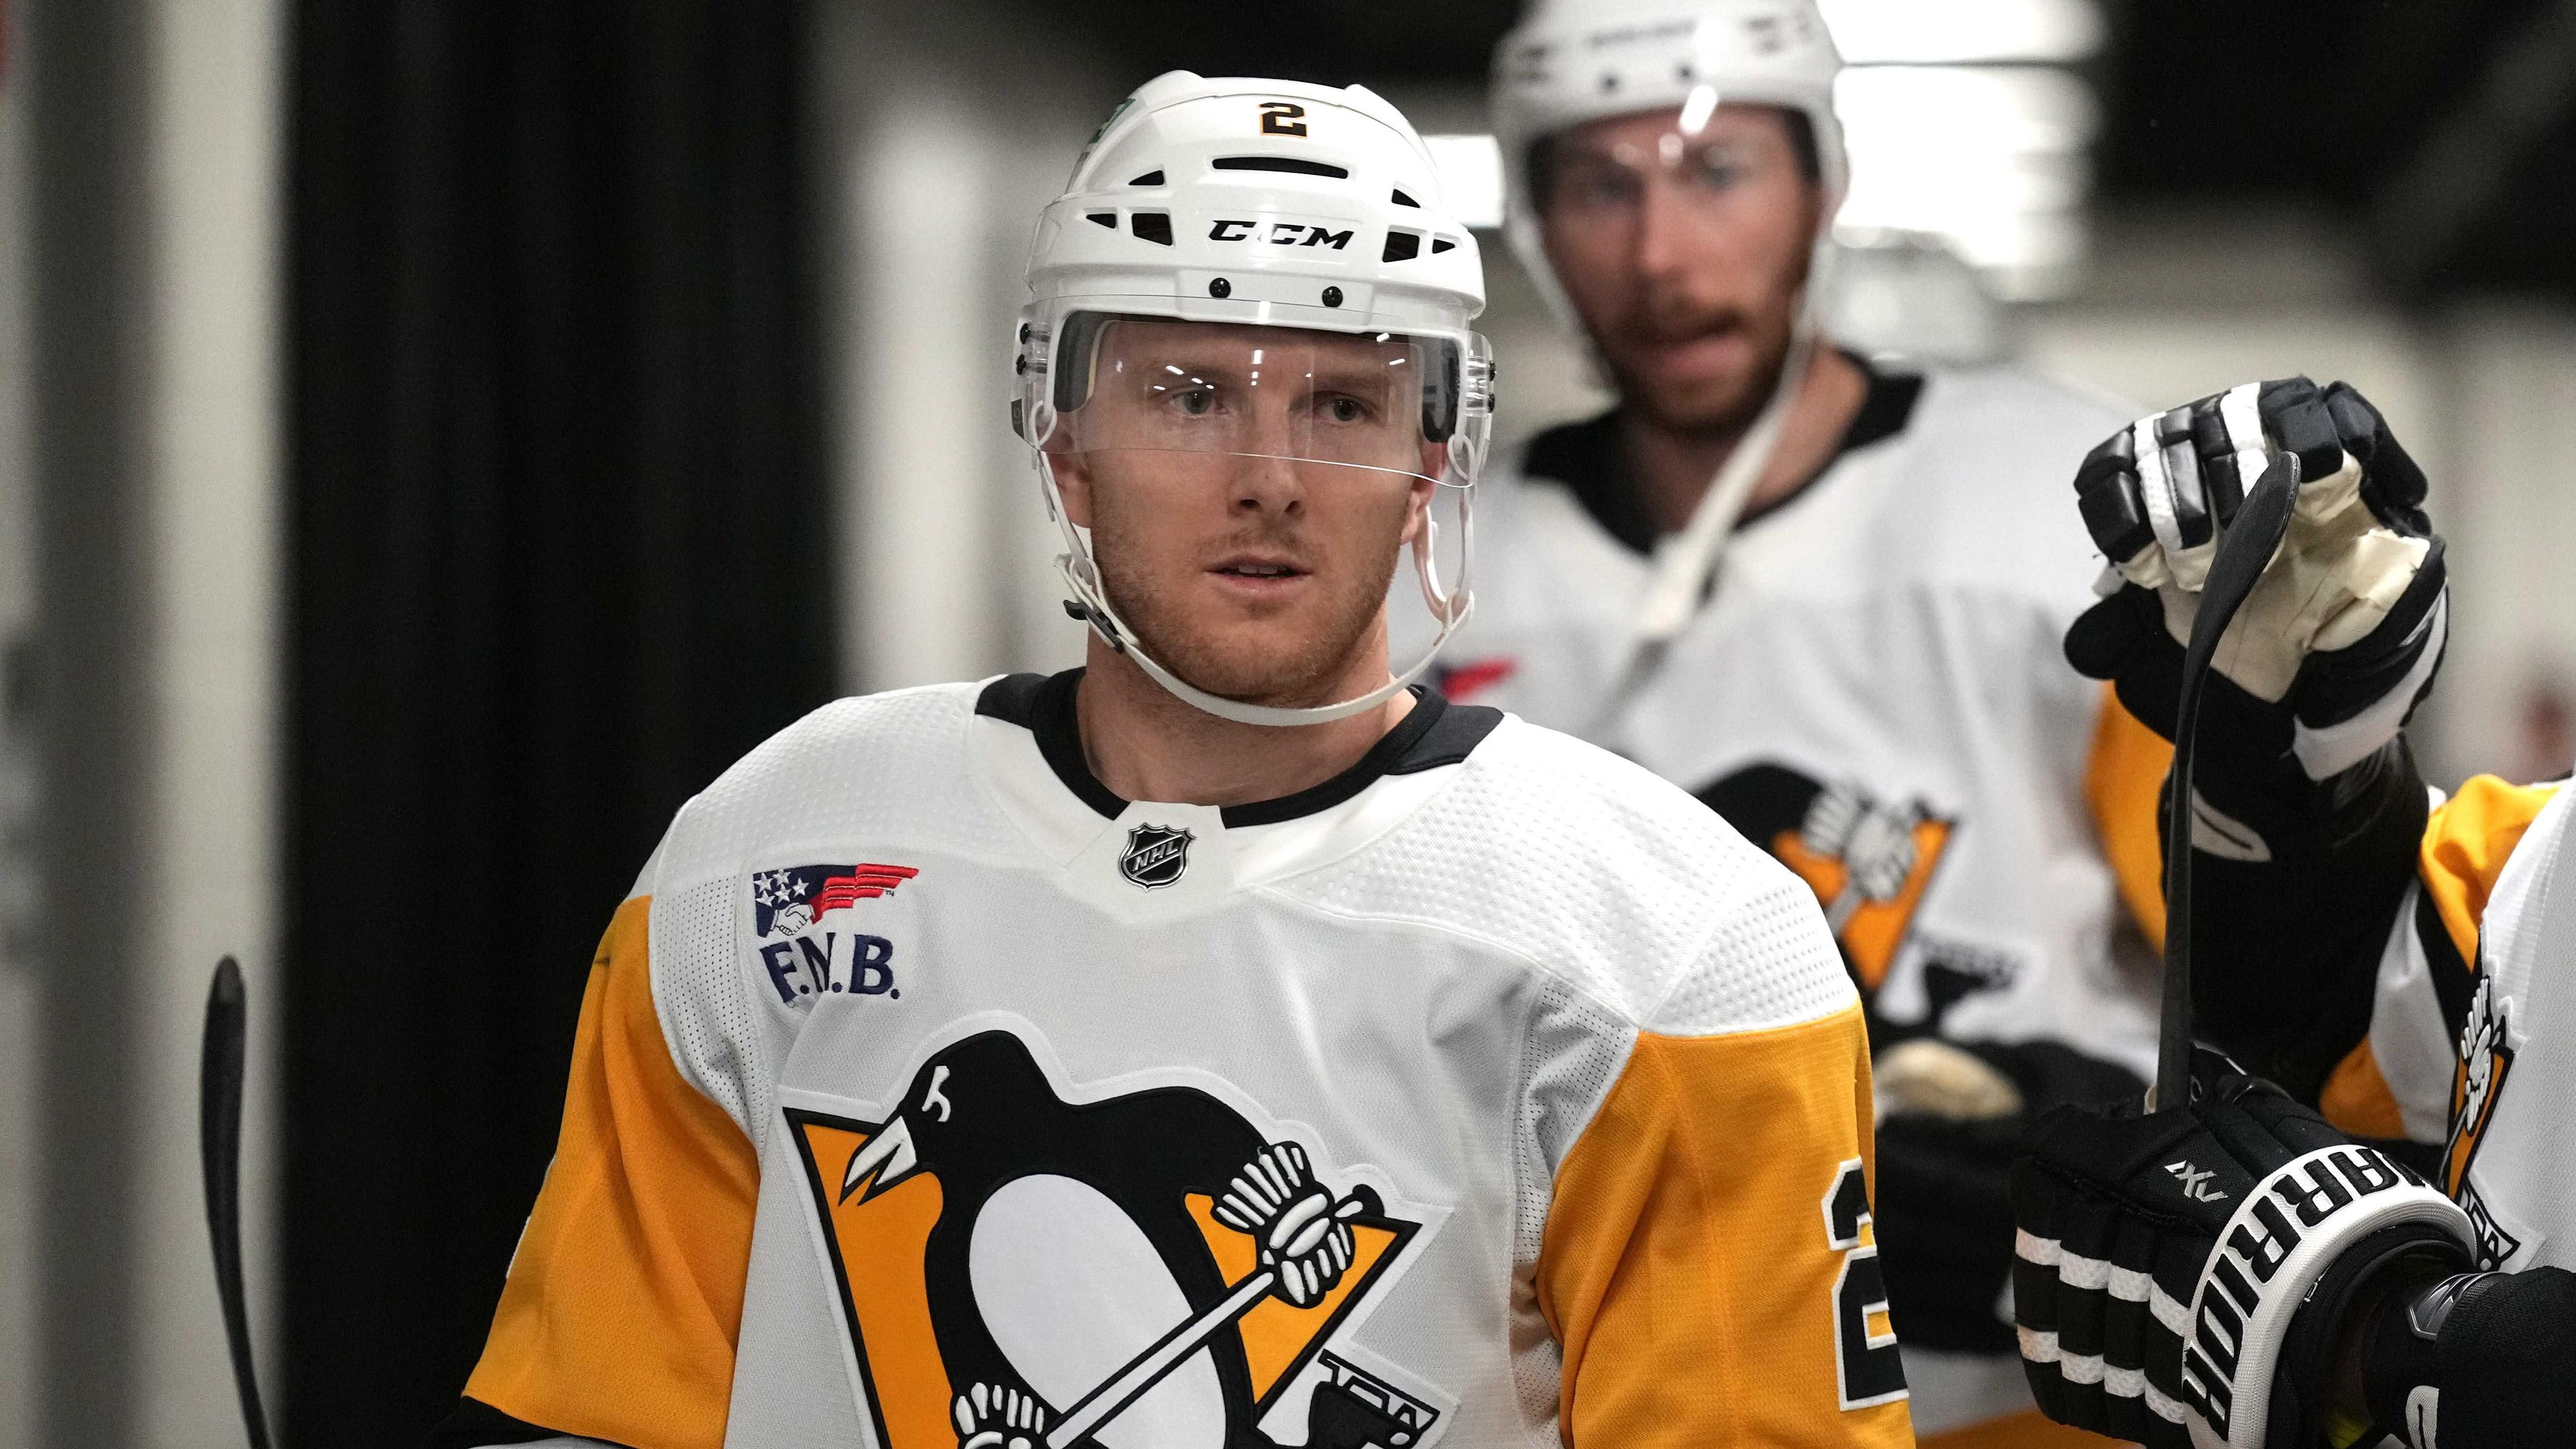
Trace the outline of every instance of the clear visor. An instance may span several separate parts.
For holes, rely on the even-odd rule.
[[[1057,423],[1044,446],[1057,452],[1227,456],[1405,476],[1462,486],[1472,482],[1482,423],[1463,398],[1467,351],[1456,339],[1385,332],[1343,333],[1299,328],[1076,312],[1064,319],[1054,351],[1049,397]]]

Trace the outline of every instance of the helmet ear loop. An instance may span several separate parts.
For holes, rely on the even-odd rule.
[[[1046,428],[1031,427],[1040,444],[1034,447],[1041,486],[1051,519],[1056,523],[1066,546],[1054,562],[1071,598],[1065,601],[1067,612],[1085,622],[1111,649],[1126,652],[1125,627],[1108,605],[1089,542],[1063,502],[1052,459],[1041,443],[1052,435],[1059,418],[1050,407],[1045,413]]]
[[[1463,487],[1458,490],[1459,534],[1462,552],[1460,569],[1454,582],[1446,589],[1441,586],[1437,556],[1439,525],[1431,507],[1426,508],[1422,531],[1412,546],[1422,596],[1433,618],[1448,631],[1463,621],[1473,601],[1466,584],[1472,557],[1472,487]]]

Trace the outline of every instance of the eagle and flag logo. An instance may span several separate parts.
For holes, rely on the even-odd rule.
[[[1339,1338],[1408,1262],[1407,1250],[1432,1224],[1421,1211],[1393,1208],[1367,1183],[1339,1181],[1300,1142],[1268,1133],[1198,1085],[1150,1086],[1086,1100],[1057,1086],[1025,1026],[978,1031],[937,1050],[918,1067],[894,1110],[874,1120],[784,1106],[839,1299],[863,1399],[882,1449],[1075,1449],[1254,1449],[1301,1442],[1308,1449],[1426,1449],[1455,1407]]]
[[[754,935],[762,939],[799,934],[831,910],[887,895],[919,874],[917,868],[887,864],[863,863],[846,865],[816,865],[780,868],[753,873]]]
[[[888,896],[920,873],[915,867],[880,862],[782,867],[755,871],[749,877],[754,949],[783,1006],[796,1006],[833,993],[900,996],[893,972],[894,945],[888,937],[857,930],[846,913],[835,921],[826,919],[859,903]]]

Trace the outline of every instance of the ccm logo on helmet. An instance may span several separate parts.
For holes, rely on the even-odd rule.
[[[1353,229],[1332,230],[1325,226],[1290,222],[1273,222],[1266,224],[1252,220],[1219,219],[1212,226],[1208,236],[1211,241],[1231,242],[1252,240],[1283,246],[1328,246],[1336,251],[1344,249],[1355,233]]]

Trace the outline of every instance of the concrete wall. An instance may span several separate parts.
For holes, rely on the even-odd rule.
[[[0,243],[0,354],[0,495],[23,509],[0,573],[0,609],[19,603],[29,647],[12,656],[10,735],[9,814],[30,819],[25,854],[0,856],[0,877],[33,893],[0,985],[0,1294],[0,1443],[181,1446],[241,1441],[198,1180],[198,1050],[208,976],[219,953],[243,957],[254,1003],[245,1160],[246,1245],[256,1324],[273,1326],[274,1090],[279,982],[274,959],[279,481],[278,309],[283,0],[158,0],[125,7],[33,0],[0,106],[0,193],[10,241]]]
[[[986,4],[891,8],[840,0],[818,8],[813,83],[819,115],[823,252],[834,313],[832,369],[844,605],[844,681],[858,691],[1078,662],[1082,633],[1060,610],[1052,560],[1061,547],[1043,508],[1028,449],[1008,429],[1013,333],[1034,219],[1068,176],[1078,150],[1118,98],[1148,77],[1125,75],[1021,10]]]

